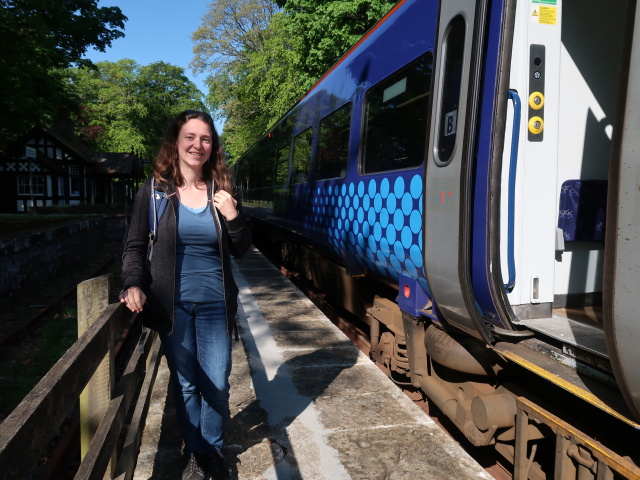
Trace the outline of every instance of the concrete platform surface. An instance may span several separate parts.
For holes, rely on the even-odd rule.
[[[224,452],[233,470],[233,478],[269,480],[347,480],[489,479],[493,478],[408,398],[361,352],[294,286],[256,250],[251,250],[245,258],[235,261],[235,275],[240,291],[239,322],[242,342],[234,342],[230,405],[231,413]],[[176,423],[168,371],[164,362],[157,379],[134,478],[138,480],[157,479],[179,479],[186,460],[181,453],[182,442]]]

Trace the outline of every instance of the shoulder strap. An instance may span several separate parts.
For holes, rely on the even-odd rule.
[[[150,193],[149,224],[149,252],[148,257],[150,261],[152,256],[153,245],[157,239],[158,226],[167,205],[168,199],[164,191],[160,192],[156,190],[155,178],[152,177]]]

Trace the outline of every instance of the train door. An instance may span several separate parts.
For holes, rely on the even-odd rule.
[[[531,0],[517,3],[509,88],[522,100],[517,160],[512,166],[517,172],[507,172],[510,162],[504,161],[503,180],[511,173],[516,173],[515,188],[509,189],[508,182],[502,181],[503,216],[501,220],[503,253],[503,278],[516,277],[509,286],[508,300],[517,319],[550,317],[554,294],[554,281],[557,241],[556,230],[559,166],[559,137],[560,85],[562,1],[540,2]],[[507,204],[510,200],[515,203],[514,218],[506,218]],[[513,222],[514,237],[506,239],[507,224]],[[507,274],[507,261],[512,262],[512,274]],[[505,145],[509,146],[517,139],[509,137]],[[506,252],[509,241],[512,254]],[[509,118],[509,124],[516,119]]]
[[[631,11],[627,18],[634,23],[626,28],[632,38],[630,49],[622,49],[630,60],[628,69],[621,69],[629,75],[622,81],[619,97],[621,107],[613,124],[619,127],[614,131],[609,180],[605,258],[603,304],[603,318],[607,349],[619,388],[636,419],[640,419],[640,377],[636,366],[640,363],[640,352],[637,340],[640,336],[640,307],[637,299],[640,286],[640,140],[638,134],[640,130],[640,10],[636,4],[635,16]]]
[[[516,282],[509,288],[509,301],[517,318],[521,320],[551,318],[557,309],[572,310],[576,304],[598,306],[601,302],[607,182],[612,126],[621,56],[622,34],[619,26],[625,14],[625,1],[602,8],[596,0],[530,0],[517,5],[509,88],[520,97],[522,103],[521,124],[515,189],[509,192],[507,182],[502,183],[503,215],[500,225],[515,222],[513,245]],[[506,228],[502,228],[503,272],[507,271],[507,247]],[[506,205],[509,199],[515,200],[515,217],[508,221]],[[503,178],[507,177],[508,164],[505,160]],[[508,139],[505,145],[510,146],[512,139]],[[611,39],[603,43],[604,35]]]
[[[475,133],[475,120],[479,103],[480,65],[482,61],[487,2],[483,0],[447,0],[440,3],[435,75],[431,130],[425,178],[424,251],[425,272],[430,288],[439,310],[449,323],[472,335],[485,341],[491,341],[491,336],[477,312],[471,289],[469,258],[471,235],[470,227],[471,205],[471,181]]]
[[[566,364],[586,364],[612,370],[630,407],[638,415],[640,402],[640,382],[631,374],[640,359],[639,349],[630,340],[640,334],[636,296],[640,278],[638,263],[640,257],[638,223],[638,111],[637,72],[638,42],[636,2],[631,0],[604,4],[595,0],[531,0],[517,3],[512,49],[509,88],[522,100],[517,163],[509,164],[511,112],[507,123],[502,178],[506,179],[515,167],[515,189],[504,180],[500,186],[501,210],[499,243],[502,280],[509,278],[508,260],[512,260],[516,279],[505,294],[513,325],[520,329],[526,328],[540,338],[562,343]],[[512,219],[507,218],[509,200],[514,200],[515,212]],[[507,230],[508,222],[514,222],[514,236],[510,240]],[[628,91],[626,74],[629,70]]]
[[[501,185],[502,212],[500,241],[503,278],[509,278],[507,261],[513,262],[516,280],[509,288],[508,300],[516,322],[537,331],[564,324],[571,329],[573,319],[601,329],[607,182],[620,69],[622,64],[623,22],[630,2],[616,2],[604,8],[595,0],[531,0],[517,3],[509,86],[522,102],[517,160],[511,167],[507,159],[513,138],[506,138],[502,179],[515,172],[515,189],[504,180]],[[595,353],[605,356],[604,337],[593,346]],[[513,218],[506,218],[508,201],[515,203]],[[514,238],[508,238],[506,224],[514,223]]]

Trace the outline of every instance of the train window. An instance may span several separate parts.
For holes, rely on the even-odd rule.
[[[442,93],[440,109],[440,125],[438,137],[437,156],[436,163],[440,166],[445,166],[451,160],[457,137],[457,124],[461,85],[462,69],[466,28],[465,21],[462,16],[457,16],[451,21],[444,43],[444,72],[442,84]]]
[[[266,153],[261,157],[262,169],[262,173],[264,180],[263,186],[268,188],[273,185],[274,163],[274,159],[271,154]]]
[[[270,200],[273,190],[274,170],[275,164],[273,155],[263,150],[259,150],[255,157],[257,165],[256,174],[257,172],[255,187],[257,188],[256,195],[256,200]]]
[[[248,158],[250,171],[250,175],[249,186],[252,192],[252,199],[255,199],[256,190],[259,186],[258,177],[259,179],[258,168],[258,164],[257,159],[253,156]]]
[[[319,180],[333,178],[344,177],[346,173],[348,154],[350,128],[351,110],[351,103],[346,104],[323,119],[320,124],[317,168],[316,179]]]
[[[433,55],[428,53],[373,87],[368,91],[365,98],[364,133],[361,172],[368,173],[416,167],[422,163],[425,153],[428,137],[429,98],[431,91],[433,64]]]
[[[275,185],[278,186],[286,185],[289,167],[289,145],[285,145],[276,150],[276,170]]]
[[[241,159],[233,165],[232,169],[235,182],[235,186],[236,190],[241,192],[245,196],[245,192],[248,187],[248,166],[246,158]]]
[[[293,174],[292,183],[306,183],[309,177],[309,173],[311,156],[312,128],[309,128],[296,136],[294,140],[293,163]]]
[[[258,189],[263,186],[264,178],[264,171],[263,164],[262,160],[260,156],[257,155],[252,158],[252,163],[254,166],[253,171],[254,177],[253,188]]]

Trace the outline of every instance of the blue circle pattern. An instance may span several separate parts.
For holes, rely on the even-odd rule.
[[[423,270],[422,249],[422,219],[423,177],[412,172],[395,178],[382,176],[354,182],[342,181],[328,181],[315,186],[311,214],[305,214],[305,228],[314,238],[324,238],[328,247],[332,253],[342,258],[351,269],[373,272],[387,280],[398,282],[400,273],[417,279],[424,290],[429,292]]]

